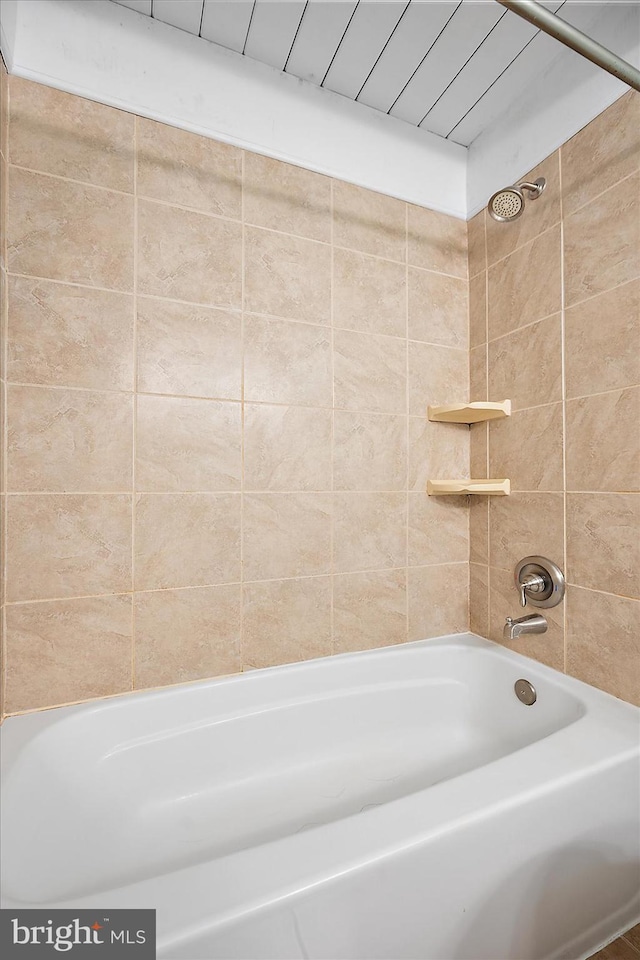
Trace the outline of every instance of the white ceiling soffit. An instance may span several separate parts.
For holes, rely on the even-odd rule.
[[[473,215],[496,188],[521,176],[626,91],[626,86],[491,0],[176,0],[1,0],[2,52],[13,73],[460,217]],[[630,61],[640,60],[640,2],[556,0],[544,4]]]
[[[114,0],[127,7],[395,117],[468,147],[505,107],[505,98],[514,103],[534,78],[549,47],[548,40],[539,30],[492,0]],[[582,29],[589,24],[607,1],[544,0],[543,5]],[[551,57],[560,52],[556,41],[551,41]]]
[[[0,23],[7,22],[2,48],[9,70],[16,75],[42,83],[349,182],[461,218],[466,216],[466,148],[255,60],[107,0],[1,0]]]

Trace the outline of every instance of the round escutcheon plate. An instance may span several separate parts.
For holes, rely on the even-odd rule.
[[[514,685],[514,689],[517,697],[524,705],[531,706],[536,702],[537,696],[534,686],[528,681],[524,679],[518,679]]]

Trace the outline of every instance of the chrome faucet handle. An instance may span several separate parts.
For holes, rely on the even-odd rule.
[[[536,574],[527,574],[519,581],[520,599],[520,603],[523,608],[526,607],[528,592],[534,593],[541,593],[546,589],[547,583],[544,576]]]

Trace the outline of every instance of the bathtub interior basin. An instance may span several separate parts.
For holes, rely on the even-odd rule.
[[[454,825],[472,825],[488,843],[481,819],[518,806],[536,821],[536,796],[550,795],[559,804],[563,785],[597,773],[602,796],[606,796],[605,766],[638,754],[637,710],[470,634],[364,652],[8,719],[3,726],[3,896],[5,905],[139,905],[159,908],[159,930],[176,943],[189,925],[230,923],[218,952],[209,935],[159,952],[160,957],[233,956],[234,924],[250,929],[239,917],[308,888],[317,879],[351,871],[359,864],[432,840],[448,862],[447,837],[463,837]],[[524,677],[537,688],[537,703],[527,707],[515,696],[514,682]],[[219,917],[209,918],[214,889]],[[508,815],[498,818],[508,834]]]
[[[36,735],[8,775],[3,806],[7,821],[29,823],[30,842],[26,856],[24,839],[11,830],[4,845],[10,895],[33,902],[73,898],[215,858],[356,814],[428,788],[499,759],[576,721],[585,709],[578,699],[563,689],[547,688],[537,709],[527,711],[514,695],[512,667],[488,658],[485,651],[453,646],[432,652],[427,676],[405,662],[399,675],[386,677],[381,661],[344,672],[345,664],[319,663],[315,689],[300,689],[302,668],[240,678],[110,702],[79,710]],[[242,705],[234,703],[240,685],[253,687]],[[71,880],[61,887],[59,865],[62,861]],[[410,660],[413,651],[401,651]]]

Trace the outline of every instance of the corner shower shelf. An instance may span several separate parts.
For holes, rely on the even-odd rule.
[[[463,404],[428,406],[428,419],[431,421],[469,424],[503,418],[511,415],[511,400],[506,400],[502,402],[475,402]]]
[[[510,479],[503,479],[455,480],[427,480],[427,493],[431,496],[456,495],[479,495],[508,496],[510,492]]]

